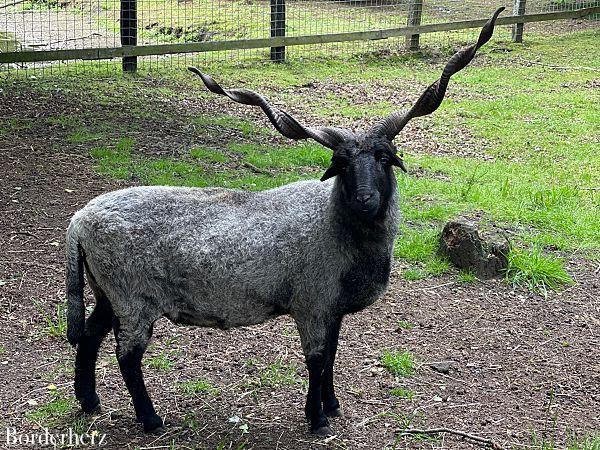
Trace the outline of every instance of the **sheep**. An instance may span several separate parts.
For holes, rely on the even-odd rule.
[[[343,316],[365,309],[384,293],[390,276],[393,248],[399,220],[398,191],[393,166],[406,170],[393,140],[411,118],[433,113],[441,103],[450,77],[470,63],[478,48],[490,39],[501,7],[483,27],[478,42],[456,53],[448,62],[440,79],[428,87],[408,113],[393,113],[366,132],[356,132],[330,127],[306,128],[287,113],[272,106],[262,95],[243,89],[224,90],[209,76],[192,67],[210,91],[244,104],[260,106],[278,131],[291,139],[312,139],[333,150],[332,163],[319,181],[301,181],[258,193],[218,188],[136,187],[110,192],[93,199],[73,216],[66,234],[66,276],[68,307],[67,339],[76,349],[74,390],[83,411],[90,414],[101,407],[96,391],[95,368],[99,347],[111,328],[115,331],[117,362],[133,402],[136,416],[146,432],[163,430],[163,422],[156,412],[144,384],[141,363],[156,320],[165,317],[177,324],[225,329],[256,324],[281,315],[290,315],[297,325],[308,370],[309,382],[305,411],[312,433],[321,436],[333,434],[328,418],[343,415],[334,390],[333,368]],[[84,272],[95,297],[95,309],[85,321]]]

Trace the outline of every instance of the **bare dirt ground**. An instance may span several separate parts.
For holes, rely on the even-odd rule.
[[[15,39],[20,43],[21,51],[34,50],[49,50],[108,47],[118,46],[120,42],[118,36],[108,30],[100,28],[98,24],[98,11],[95,15],[88,11],[77,13],[62,9],[55,9],[43,10],[37,9],[20,11],[12,8],[8,11],[0,9],[0,30],[14,34]]]
[[[600,287],[598,264],[573,258],[566,267],[577,283],[563,292],[545,298],[495,281],[461,285],[453,275],[411,283],[401,278],[402,264],[396,264],[388,293],[371,308],[348,318],[343,325],[335,371],[337,389],[346,417],[333,420],[336,438],[321,441],[308,434],[303,415],[305,389],[300,382],[278,387],[252,387],[248,383],[277,358],[297,366],[300,377],[306,378],[298,337],[291,319],[283,318],[258,326],[228,331],[177,327],[163,320],[157,326],[150,355],[168,355],[173,364],[168,370],[146,367],[145,377],[159,414],[170,423],[164,435],[146,437],[137,423],[114,358],[112,336],[104,344],[98,366],[98,390],[104,410],[91,425],[108,436],[105,448],[230,448],[283,449],[334,448],[407,448],[466,449],[479,447],[450,434],[436,440],[417,440],[397,435],[409,420],[414,427],[448,427],[480,435],[508,448],[533,447],[532,435],[564,445],[570,433],[582,434],[600,429]],[[22,85],[19,96],[0,95],[4,116],[28,121],[32,126],[0,136],[0,281],[0,431],[0,445],[5,445],[4,430],[9,425],[21,433],[41,431],[40,425],[26,416],[50,399],[51,390],[71,393],[74,352],[64,340],[44,334],[45,320],[64,300],[64,232],[71,214],[96,195],[126,185],[95,174],[86,146],[67,142],[68,127],[48,126],[44,119],[51,115],[78,116],[83,105],[57,91],[42,97]],[[149,130],[147,141],[137,135],[140,149],[155,147],[157,135],[174,149],[190,140],[190,127],[177,102],[170,105],[157,98],[153,107],[171,113],[172,119],[153,124],[136,118],[129,127]],[[395,379],[377,363],[383,349],[407,349],[419,359],[414,377]],[[217,396],[182,396],[179,382],[204,377],[221,390]],[[215,107],[204,100],[185,103],[191,114],[202,114]],[[389,389],[401,387],[416,393],[413,400],[392,397]],[[451,361],[449,373],[434,371],[430,363]],[[399,319],[415,326],[410,330],[399,327]],[[101,107],[86,114],[105,114]],[[79,416],[75,410],[69,413],[73,421]],[[238,424],[229,420],[237,415]]]

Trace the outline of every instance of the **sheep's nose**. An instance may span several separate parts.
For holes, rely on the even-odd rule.
[[[357,194],[356,199],[359,202],[363,204],[367,203],[373,196],[373,194],[371,193],[360,193],[362,194]]]

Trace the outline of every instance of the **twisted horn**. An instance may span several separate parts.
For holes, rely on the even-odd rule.
[[[464,48],[460,50],[451,57],[444,69],[440,79],[435,82],[428,87],[409,111],[404,113],[399,111],[393,113],[381,121],[372,128],[370,133],[374,135],[385,136],[391,141],[405,126],[412,118],[427,115],[433,113],[440,105],[443,99],[451,76],[458,72],[470,63],[479,48],[489,41],[493,33],[495,22],[498,16],[505,8],[501,7],[496,10],[491,18],[485,24],[482,28],[477,43]]]
[[[253,91],[245,89],[231,89],[225,90],[208,75],[203,73],[195,67],[189,67],[188,69],[199,76],[210,91],[217,94],[225,96],[238,103],[255,106],[259,106],[265,113],[276,129],[283,135],[294,140],[307,139],[311,138],[323,145],[329,148],[333,148],[339,143],[352,135],[347,131],[342,129],[329,127],[319,127],[313,128],[303,126],[289,114],[271,105],[265,97]]]

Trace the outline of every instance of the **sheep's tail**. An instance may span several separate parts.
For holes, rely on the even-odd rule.
[[[84,293],[84,263],[82,250],[72,225],[67,232],[66,241],[66,280],[67,302],[67,340],[73,347],[79,342],[83,334],[85,326],[85,309],[83,291]]]

